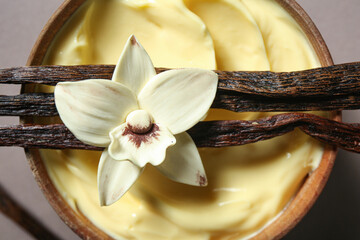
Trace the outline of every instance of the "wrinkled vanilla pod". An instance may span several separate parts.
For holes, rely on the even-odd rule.
[[[243,145],[269,139],[292,131],[297,127],[309,135],[323,142],[354,152],[360,152],[360,124],[350,124],[338,122],[311,114],[303,113],[285,113],[261,119],[249,121],[236,120],[226,121],[218,121],[200,122],[188,131],[198,147],[221,147]],[[62,149],[66,148],[96,150],[102,150],[102,148],[87,145],[76,139],[64,125],[60,124],[42,126],[38,125],[3,127],[0,128],[0,145],[5,146],[17,146],[31,148],[49,148]]]

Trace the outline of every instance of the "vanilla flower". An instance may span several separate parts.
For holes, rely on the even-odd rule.
[[[101,156],[98,168],[98,186],[101,205],[109,205],[115,202],[129,189],[139,176],[147,163],[154,165],[163,174],[175,181],[192,185],[203,186],[207,184],[205,172],[197,149],[191,137],[185,132],[205,117],[213,101],[216,92],[218,79],[216,74],[210,70],[196,69],[179,69],[166,71],[157,75],[149,56],[133,35],[127,42],[116,67],[111,81],[101,79],[59,83],[55,88],[55,103],[61,119],[70,131],[81,141],[88,144],[105,148]]]

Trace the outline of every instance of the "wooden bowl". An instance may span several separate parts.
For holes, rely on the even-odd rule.
[[[293,228],[302,218],[312,206],[322,190],[328,178],[334,163],[336,155],[336,147],[326,146],[322,160],[318,168],[307,177],[302,187],[288,206],[279,217],[254,237],[254,239],[277,239],[283,236]],[[86,218],[72,209],[62,197],[53,184],[50,179],[37,149],[25,149],[26,155],[36,180],[44,194],[57,213],[66,224],[76,233],[81,237],[85,239],[110,239],[110,237],[101,230],[95,226]],[[57,33],[66,21],[85,0],[66,0],[53,15],[45,26],[32,50],[27,63],[29,65],[41,65],[43,61],[47,49]],[[323,66],[333,65],[333,62],[326,45],[320,33],[310,18],[298,4],[293,0],[277,0],[293,17],[302,28],[311,42]],[[341,112],[332,112],[331,118],[338,121],[341,120]],[[34,86],[22,86],[22,92],[30,92],[34,90]],[[33,122],[33,118],[21,118],[22,123],[29,123]]]

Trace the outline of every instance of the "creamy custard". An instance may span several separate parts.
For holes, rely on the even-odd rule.
[[[160,174],[155,168],[149,165],[131,190],[112,206],[100,207],[96,182],[97,166],[100,156],[99,152],[75,150],[42,150],[41,153],[50,177],[59,191],[72,207],[86,216],[96,225],[114,238],[125,239],[228,239],[233,236],[246,238],[260,230],[283,210],[300,187],[308,173],[317,167],[322,156],[322,145],[297,130],[284,136],[250,145],[215,149],[199,149],[208,178],[209,185],[204,188],[190,186],[173,182]],[[196,67],[225,70],[257,70],[290,71],[318,67],[320,63],[305,34],[292,17],[273,0],[88,0],[67,23],[60,32],[48,52],[44,64],[115,64],[127,39],[131,34],[135,34],[149,54],[156,67]],[[234,113],[223,110],[211,110],[206,120],[243,119],[253,119],[270,115],[267,113]],[[50,87],[39,87],[39,90],[51,91]]]

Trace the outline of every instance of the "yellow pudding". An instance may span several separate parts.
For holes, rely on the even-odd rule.
[[[100,207],[97,190],[96,175],[100,153],[88,151],[58,151],[42,150],[41,153],[50,177],[63,196],[75,210],[80,212],[90,219],[93,223],[115,238],[124,239],[227,239],[235,234],[239,237],[246,237],[257,232],[280,213],[298,190],[307,174],[318,166],[322,153],[321,144],[296,131],[287,135],[263,142],[245,146],[216,149],[199,149],[208,177],[209,186],[205,188],[194,187],[172,182],[160,174],[152,166],[148,166],[140,178],[127,194],[116,203],[108,207]],[[124,0],[88,0],[59,33],[47,54],[44,64],[115,64],[127,39],[131,34],[135,34],[148,52],[156,67],[197,67],[226,70],[261,70],[284,71],[297,70],[321,66],[314,51],[302,30],[286,11],[273,0],[190,0],[186,1],[174,0],[140,0],[136,1]],[[265,113],[247,113],[237,114],[222,110],[212,110],[209,114],[207,120],[222,119],[252,119],[269,115]]]

